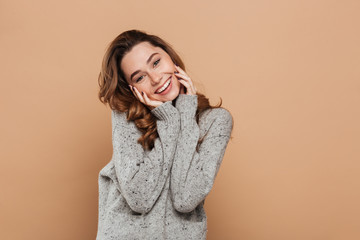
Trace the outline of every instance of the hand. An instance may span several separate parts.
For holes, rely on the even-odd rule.
[[[191,79],[186,73],[185,71],[180,68],[180,67],[175,65],[175,68],[179,71],[174,73],[175,75],[178,79],[181,84],[180,91],[181,94],[184,94],[184,87],[186,87],[186,94],[189,95],[196,95],[197,90],[193,83]]]
[[[136,89],[136,87],[129,85],[130,88],[133,93],[137,99],[148,107],[149,107],[150,110],[159,106],[163,103],[162,101],[152,100],[150,100],[145,92],[140,93],[139,90]]]

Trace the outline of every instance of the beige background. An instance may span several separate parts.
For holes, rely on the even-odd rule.
[[[97,100],[97,78],[103,54],[108,43],[123,31],[134,28],[158,35],[169,41],[184,59],[189,74],[203,92],[216,104],[221,96],[224,106],[232,112],[234,119],[234,131],[214,186],[206,201],[205,207],[208,215],[208,239],[280,240],[327,239],[360,239],[360,46],[360,1],[309,0],[305,1],[230,0],[216,1],[69,1],[22,1],[0,0],[1,121],[0,182],[0,240],[71,239],[95,239],[97,229],[98,173],[112,156],[110,110]]]

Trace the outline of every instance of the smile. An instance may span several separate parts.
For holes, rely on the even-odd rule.
[[[161,88],[156,91],[155,93],[161,93],[167,89],[170,84],[171,80],[171,77],[170,77]]]

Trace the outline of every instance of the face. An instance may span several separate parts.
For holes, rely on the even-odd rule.
[[[174,63],[168,54],[162,48],[154,46],[147,42],[141,42],[133,47],[127,54],[125,54],[121,62],[121,68],[129,85],[136,87],[140,91],[144,91],[151,100],[156,100],[165,102],[174,100],[179,95],[180,89],[180,83],[174,74],[176,70]]]

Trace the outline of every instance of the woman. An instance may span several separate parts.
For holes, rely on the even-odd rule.
[[[100,90],[99,95],[100,100],[111,107],[113,152],[112,160],[99,172],[99,216],[97,240],[120,239],[206,239],[207,227],[207,218],[203,207],[205,198],[211,190],[232,131],[233,121],[231,114],[225,109],[219,106],[210,106],[208,99],[198,92],[191,79],[186,73],[183,62],[170,45],[160,38],[137,30],[129,30],[121,34],[112,41],[105,54],[99,79]]]

